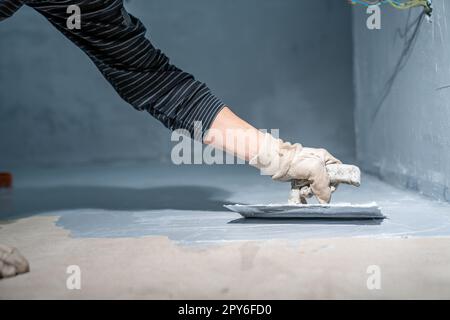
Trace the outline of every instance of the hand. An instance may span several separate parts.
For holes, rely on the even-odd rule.
[[[320,148],[311,148],[303,147],[302,152],[306,155],[310,156],[315,157],[322,161],[327,165],[332,164],[342,164],[342,162],[330,154],[326,149]]]
[[[326,150],[322,148],[318,149],[314,148],[303,148],[301,152],[304,155],[299,155],[299,158],[311,158],[319,160],[319,163],[311,165],[317,168],[310,173],[311,177],[316,177],[315,183],[311,183],[311,179],[303,179],[295,178],[291,180],[291,192],[288,203],[299,204],[297,203],[307,204],[307,199],[315,195],[320,203],[327,203],[331,200],[331,195],[336,189],[339,183],[329,181],[329,175],[327,170],[326,176],[323,174],[322,163],[326,166],[332,164],[342,164],[342,162],[333,156]],[[305,164],[300,161],[295,168],[300,172],[305,170],[301,167]],[[301,174],[297,174],[297,176],[301,176]]]
[[[330,202],[332,192],[336,190],[337,184],[332,185],[325,165],[336,164],[341,164],[341,162],[324,149],[306,148],[300,148],[297,146],[295,153],[289,167],[289,169],[284,175],[280,176],[274,175],[273,180],[290,181],[303,187],[300,190],[300,197],[303,203],[306,203],[306,198],[310,197],[314,194],[320,203],[326,203]]]
[[[304,148],[299,144],[290,144],[274,138],[270,135],[266,133],[265,140],[260,146],[259,151],[257,156],[250,160],[250,164],[260,169],[262,174],[271,175],[273,180],[284,181],[301,180],[305,186],[310,186],[310,190],[314,193],[320,203],[328,203],[331,197],[332,189],[337,186],[330,186],[330,179],[327,172],[326,165],[331,164],[340,164],[341,162],[324,149]]]

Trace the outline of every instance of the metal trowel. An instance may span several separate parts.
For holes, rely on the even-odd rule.
[[[288,201],[288,204],[250,205],[237,204],[224,206],[230,210],[236,212],[247,218],[278,218],[325,219],[384,219],[385,217],[376,203],[358,204],[341,203],[337,204],[307,204],[306,199],[312,197],[313,193],[307,180],[295,180],[291,182],[291,190]],[[359,187],[361,176],[360,170],[357,166],[342,164],[332,164],[326,166],[328,174],[330,178],[330,185],[333,191],[339,183],[343,183]]]

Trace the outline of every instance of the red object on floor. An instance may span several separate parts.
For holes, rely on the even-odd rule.
[[[12,186],[13,178],[11,173],[5,172],[0,172],[0,188],[11,188]]]

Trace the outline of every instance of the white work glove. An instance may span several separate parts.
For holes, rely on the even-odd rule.
[[[259,152],[254,158],[250,159],[249,164],[261,170],[262,174],[272,176],[272,179],[278,181],[287,181],[298,180],[307,181],[313,193],[320,203],[328,203],[331,197],[332,189],[334,190],[336,186],[331,186],[329,177],[325,166],[329,164],[341,164],[341,162],[324,149],[307,148],[303,148],[301,144],[292,144],[288,142],[284,142],[280,139],[276,139],[266,132],[264,141],[259,147]]]

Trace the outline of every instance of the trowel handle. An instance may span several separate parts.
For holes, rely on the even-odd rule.
[[[344,183],[359,187],[361,180],[361,174],[360,170],[357,166],[345,164],[331,164],[326,166],[327,171],[330,178],[331,185],[332,184]]]
[[[360,186],[360,182],[361,176],[360,170],[357,166],[344,164],[331,164],[326,166],[327,171],[330,178],[331,184],[337,184],[342,183],[349,184],[355,186]],[[305,180],[292,180],[292,189],[301,189],[301,188],[309,185],[309,181]]]
[[[330,182],[333,188],[335,188],[337,184],[342,183],[348,184],[359,187],[360,185],[360,177],[361,175],[360,170],[357,166],[344,164],[332,164],[326,166],[327,172],[330,178]],[[288,203],[293,204],[305,204],[307,203],[306,199],[312,197],[313,193],[308,180],[291,180],[291,191],[288,199]]]

